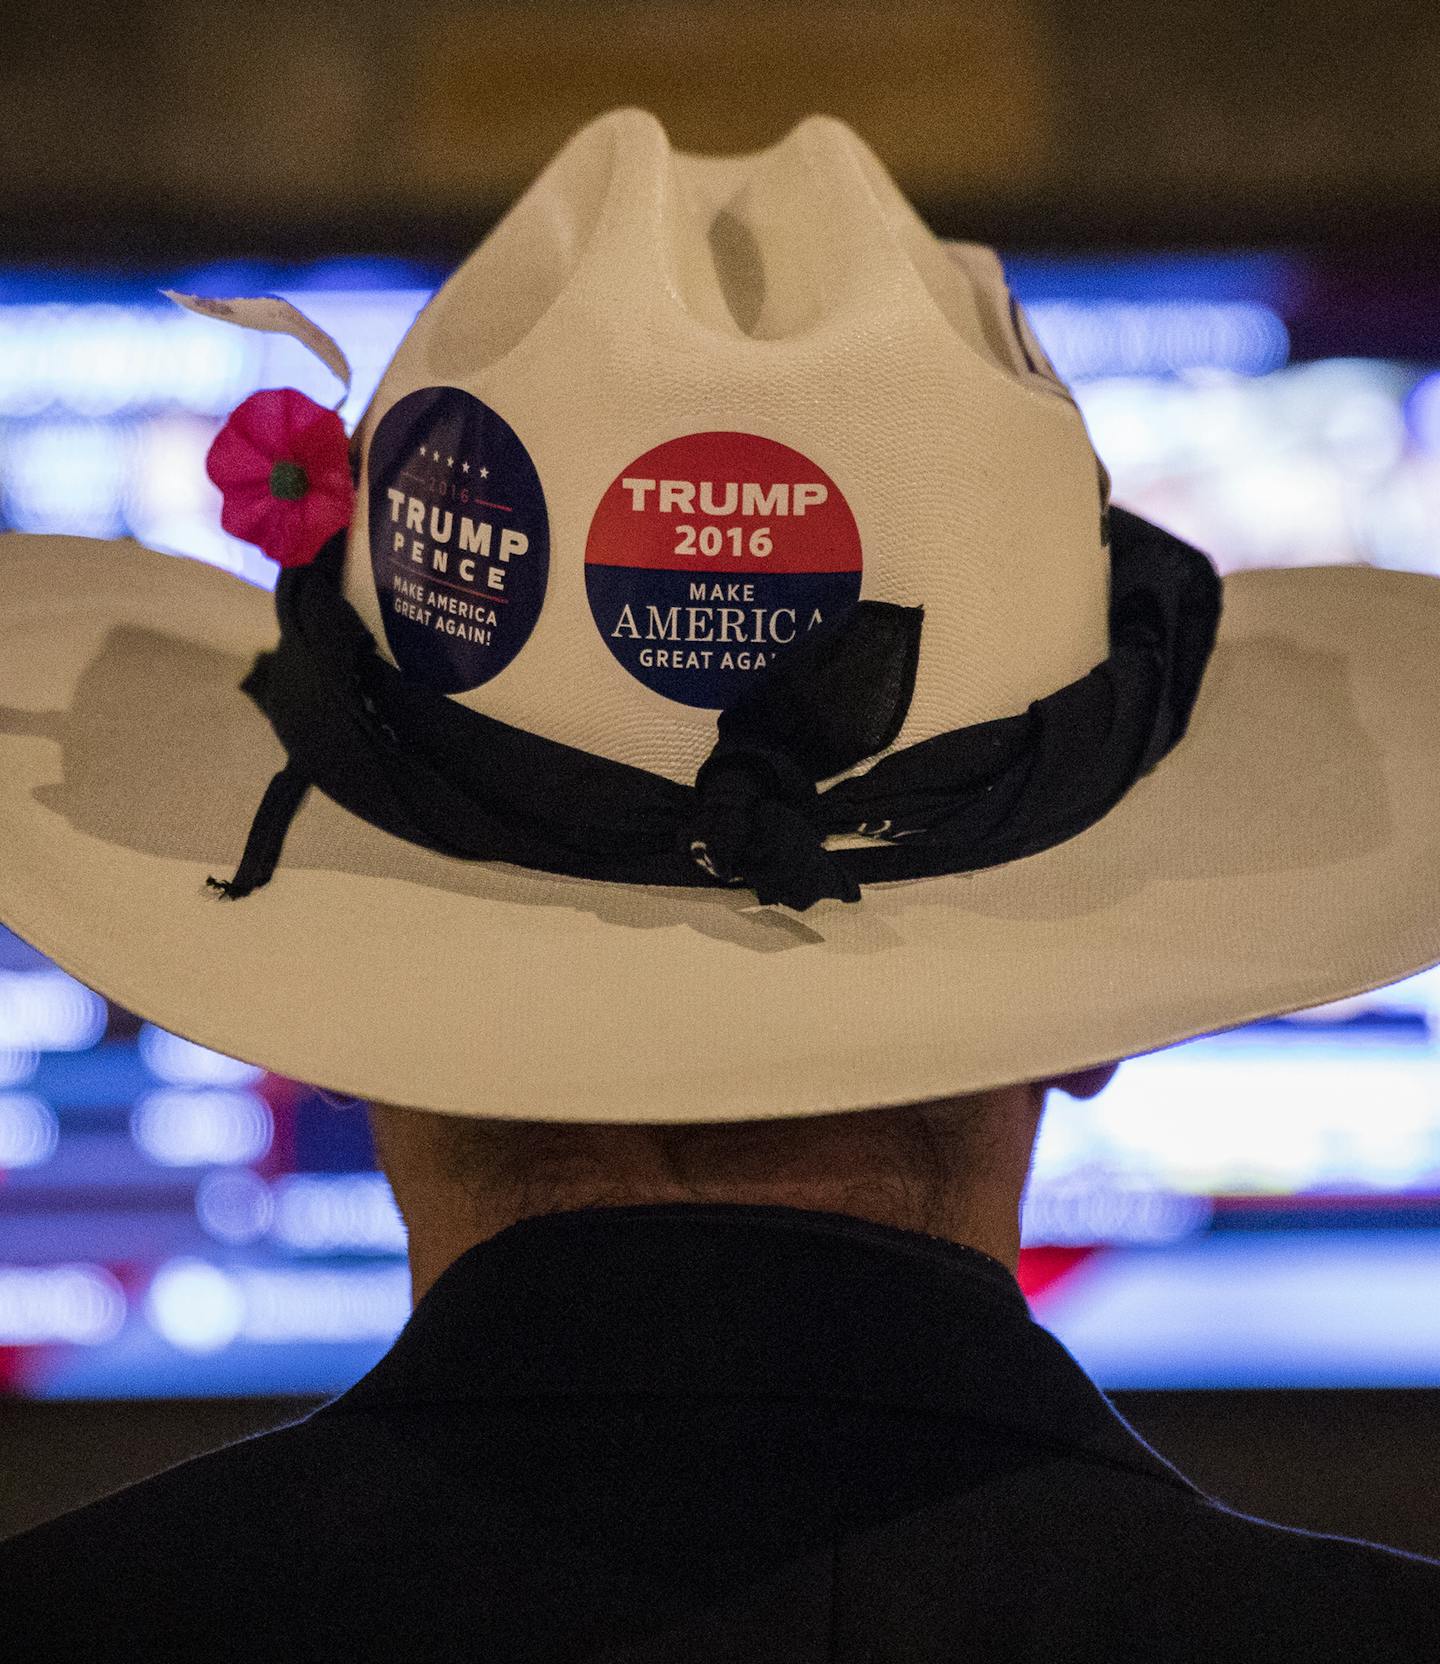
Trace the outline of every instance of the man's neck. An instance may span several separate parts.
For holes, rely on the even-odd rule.
[[[691,1194],[671,1194],[576,1201],[569,1206],[626,1206],[641,1203],[683,1202],[689,1204],[730,1201],[759,1205],[802,1207],[843,1214],[896,1228],[911,1230],[980,1250],[1014,1272],[1018,1264],[1019,1242],[1018,1209],[1000,1204],[989,1209],[973,1208],[939,1221],[923,1221],[878,1209],[835,1206],[832,1199],[785,1200],[755,1195],[698,1199]],[[453,1213],[436,1220],[411,1222],[408,1229],[413,1301],[417,1303],[450,1265],[469,1249],[494,1237],[526,1215],[498,1216],[467,1228],[458,1227]],[[557,1206],[545,1208],[544,1213],[570,1211]]]

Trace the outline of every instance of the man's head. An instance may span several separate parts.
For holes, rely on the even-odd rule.
[[[370,1108],[377,1153],[407,1223],[416,1298],[464,1250],[525,1217],[586,1207],[673,1202],[722,1202],[779,1205],[841,1213],[970,1244],[1014,1267],[1019,1247],[1019,1208],[1046,1093],[1053,1086],[1086,1098],[1103,1089],[1117,1065],[1111,1064],[1051,1079],[921,1104],[838,1114],[726,1123],[607,1124],[539,1122],[442,1116],[376,1102]]]

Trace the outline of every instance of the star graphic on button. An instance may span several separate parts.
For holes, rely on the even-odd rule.
[[[452,469],[454,465],[454,459],[452,455],[447,458],[447,465]]]
[[[462,461],[462,471],[467,474],[470,470],[470,465],[468,461]]]
[[[488,469],[482,466],[479,472],[481,479],[488,479]]]

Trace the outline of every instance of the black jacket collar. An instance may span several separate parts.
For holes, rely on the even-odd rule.
[[[1059,1342],[1032,1320],[1019,1285],[1004,1266],[976,1249],[838,1213],[740,1204],[654,1204],[583,1209],[526,1218],[460,1256],[421,1300],[390,1352],[360,1382],[319,1414],[443,1401],[627,1394],[832,1399],[977,1421],[1063,1452],[1140,1472],[1192,1491],[1194,1487],[1137,1437]]]

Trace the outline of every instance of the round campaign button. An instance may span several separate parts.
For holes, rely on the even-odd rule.
[[[549,561],[548,515],[537,471],[523,443],[499,414],[468,392],[452,387],[430,387],[402,397],[380,420],[370,446],[368,507],[372,566],[387,642],[404,676],[441,693],[467,691],[493,678],[513,660],[531,634],[545,599]]]
[[[786,445],[752,434],[715,430],[674,438],[644,453],[617,475],[598,503],[587,538],[585,576],[591,612],[606,645],[627,671],[655,692],[686,705],[723,710],[739,700],[762,671],[816,626],[856,604],[862,577],[861,543],[854,517],[836,483],[808,457]]]

